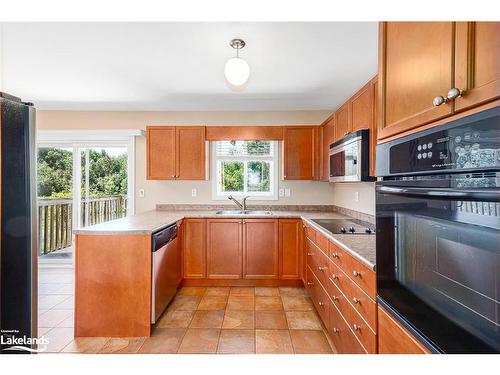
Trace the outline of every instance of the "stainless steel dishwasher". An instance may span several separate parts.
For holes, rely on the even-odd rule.
[[[180,278],[179,261],[179,253],[177,237],[177,225],[173,224],[157,232],[153,233],[152,240],[152,284],[151,321],[154,325],[176,293]]]

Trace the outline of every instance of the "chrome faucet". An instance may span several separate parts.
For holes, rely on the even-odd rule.
[[[251,196],[246,196],[242,198],[242,203],[241,203],[231,195],[230,196],[229,194],[228,199],[234,202],[241,210],[246,211],[246,200]]]

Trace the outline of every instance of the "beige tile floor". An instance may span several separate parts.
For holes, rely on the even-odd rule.
[[[44,268],[39,270],[39,336],[43,335],[49,338],[50,342],[46,352],[81,353],[173,353],[271,354],[332,353],[332,349],[322,324],[304,288],[202,287],[182,287],[172,302],[153,329],[151,337],[145,338],[73,338],[73,284],[73,268]]]

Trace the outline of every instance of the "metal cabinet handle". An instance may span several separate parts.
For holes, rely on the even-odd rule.
[[[334,333],[339,333],[340,331],[338,328],[334,327],[333,330]]]
[[[318,302],[319,306],[324,307],[325,303],[321,301]]]
[[[315,284],[312,282],[307,282],[308,287],[309,286],[313,286]]]
[[[174,175],[170,176],[175,179],[177,177]]]
[[[332,278],[333,280],[332,281],[336,279],[339,279],[339,276],[335,274],[332,274]]]
[[[433,105],[437,107],[437,106],[441,106],[443,104],[448,102],[449,101],[448,98],[446,98],[440,95],[441,96],[436,96],[433,100]]]
[[[325,267],[323,267],[319,266],[318,269],[319,271],[324,272],[325,272],[327,268]]]
[[[449,100],[453,100],[463,95],[464,91],[458,88],[452,88],[448,91],[447,95],[447,99]]]
[[[339,299],[340,298],[334,295],[332,295],[333,302],[334,301],[338,301]]]
[[[310,256],[314,256],[314,253],[310,252],[308,252],[307,255]]]
[[[353,328],[355,331],[359,331],[361,330],[361,326],[357,325],[358,324],[353,324]]]
[[[354,297],[353,296],[353,300],[352,298],[354,304],[359,304],[360,302],[360,300],[358,298]]]
[[[361,272],[354,270],[353,272],[353,276],[355,277],[359,277],[361,276]]]
[[[338,253],[333,253],[332,256],[334,258],[340,259],[340,257]]]

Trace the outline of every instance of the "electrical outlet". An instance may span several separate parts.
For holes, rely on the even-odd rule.
[[[139,197],[143,198],[144,196],[145,198],[145,189],[139,189],[138,193]]]
[[[359,191],[356,191],[355,193],[354,200],[355,198],[355,202],[359,202]]]
[[[196,188],[192,188],[191,193],[192,197],[196,197],[197,195],[197,190]]]
[[[283,189],[285,190],[285,197],[290,197],[291,193],[291,190],[288,188]]]
[[[284,190],[285,189],[281,188],[279,190],[279,197],[284,197],[285,193],[284,194]]]

